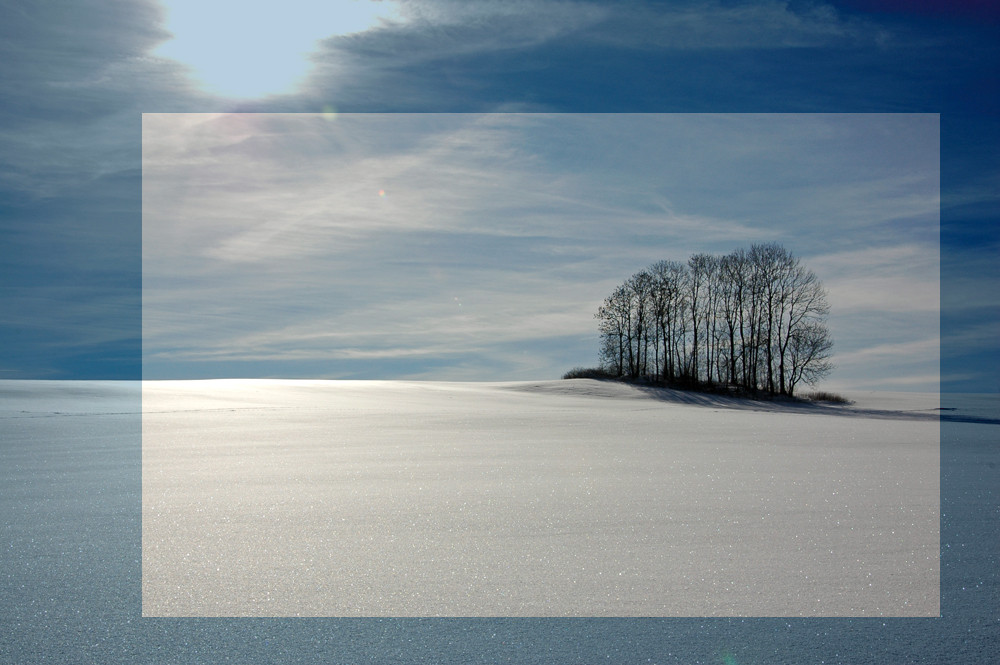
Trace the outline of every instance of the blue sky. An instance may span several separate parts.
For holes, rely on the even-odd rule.
[[[144,352],[150,376],[262,375],[452,379],[553,378],[569,367],[594,363],[590,316],[609,287],[654,260],[778,239],[820,275],[830,290],[838,369],[831,379],[846,387],[927,389],[934,381],[939,344],[943,390],[997,391],[997,239],[998,121],[996,13],[985,3],[808,2],[403,2],[283,3],[252,11],[242,4],[212,2],[193,24],[185,3],[89,2],[5,5],[0,80],[0,228],[3,240],[0,378],[137,378]],[[936,322],[934,179],[940,166],[940,337]]]

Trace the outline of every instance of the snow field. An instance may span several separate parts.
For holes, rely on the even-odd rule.
[[[780,409],[719,399],[691,405],[630,386],[589,381],[493,384],[416,382],[260,381],[147,381],[143,386],[143,614],[151,616],[937,616],[939,599],[939,427],[926,396],[914,395],[899,418],[796,408]]]

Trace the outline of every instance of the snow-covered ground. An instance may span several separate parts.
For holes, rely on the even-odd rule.
[[[946,406],[933,394],[852,394],[853,406],[819,406],[738,400],[586,380],[521,383],[234,381],[153,381],[142,384],[142,602],[145,616],[937,616],[939,609],[939,416],[975,422],[994,405]]]

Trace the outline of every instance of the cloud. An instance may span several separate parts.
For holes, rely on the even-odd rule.
[[[848,157],[867,125],[846,117],[836,132],[834,118],[642,116],[503,114],[342,114],[332,121],[322,115],[147,115],[144,121],[144,331],[147,366],[190,363],[297,363],[309,359],[344,366],[363,361],[407,362],[407,376],[435,367],[445,379],[453,368],[485,365],[470,360],[499,352],[489,363],[496,378],[510,377],[522,354],[497,349],[517,349],[534,356],[553,339],[574,339],[595,353],[593,312],[604,297],[631,273],[663,257],[683,260],[698,250],[719,253],[780,236],[831,284],[831,299],[842,320],[892,309],[921,331],[929,324],[919,317],[937,310],[926,281],[936,272],[936,246],[912,242],[871,247],[865,240],[886,221],[880,217],[835,231],[815,228],[784,210],[815,182],[823,198],[864,209],[878,199],[887,207],[909,200],[909,187],[854,186],[858,162]],[[741,205],[756,196],[756,180],[742,181],[738,174],[763,163],[772,175],[795,174],[769,182],[769,204]],[[722,196],[731,207],[753,212],[744,219],[705,213]],[[871,338],[850,343],[878,346],[890,331],[883,322],[865,328]],[[917,215],[934,206],[932,194],[900,207]],[[820,152],[808,169],[801,168],[803,147]],[[851,249],[837,252],[822,251],[840,242]],[[911,289],[911,298],[902,298],[900,284]]]
[[[937,360],[940,343],[938,335],[905,342],[890,342],[882,344],[878,344],[846,353],[837,353],[837,362],[842,365],[868,363],[895,357],[929,358],[933,360]]]
[[[974,246],[951,246],[946,254],[943,269],[947,277],[947,281],[943,286],[945,293],[943,308],[950,316],[965,316],[1000,311],[1000,295],[995,287],[1000,279],[1000,269],[996,258],[1000,253],[1000,243],[986,241]]]
[[[899,244],[880,247],[863,247],[856,250],[828,254],[811,257],[809,263],[813,270],[822,275],[831,299],[843,312],[869,312],[880,314],[904,312],[937,314],[940,310],[939,274],[940,270],[939,250],[936,244],[929,243],[922,245],[905,242]]]
[[[990,352],[992,356],[992,365],[980,366],[983,371],[995,374],[997,360],[996,345],[998,330],[994,321],[979,321],[966,322],[959,327],[945,327],[942,349],[942,355],[949,357],[973,357],[982,352]]]
[[[667,6],[638,3],[613,13],[605,27],[594,39],[634,48],[651,48],[689,50],[710,49],[764,49],[768,50],[884,43],[889,37],[888,32],[865,21],[843,17],[830,4],[814,3],[794,7],[787,2],[774,1],[726,3],[711,0],[694,2],[678,2]]]
[[[150,50],[169,36],[159,27],[160,12],[156,3],[84,0],[67,5],[47,3],[21,3],[16,10],[6,12],[0,59],[0,108],[4,108],[0,129],[0,187],[16,190],[21,196],[48,197],[112,173],[138,168],[136,127],[140,110],[151,103],[166,110],[205,102],[191,92],[180,67],[170,61],[149,56]]]
[[[835,368],[829,384],[839,389],[900,390],[938,391],[940,382],[940,349],[941,339],[937,334],[927,335],[927,322],[892,322],[881,330],[873,326],[873,321],[858,321],[863,327],[858,327],[850,333],[853,338],[844,336],[849,349],[841,350],[839,341],[835,346],[833,360]]]
[[[732,64],[746,63],[754,52],[774,53],[793,49],[882,50],[895,39],[886,29],[863,19],[841,16],[830,4],[816,3],[792,6],[780,1],[724,3],[712,0],[666,3],[640,2],[611,4],[593,1],[563,0],[508,2],[493,0],[414,0],[399,3],[399,18],[362,33],[327,38],[311,57],[317,66],[303,86],[302,95],[350,109],[353,97],[376,98],[378,85],[390,88],[397,108],[419,109],[431,94],[437,111],[458,103],[461,110],[496,110],[505,105],[511,110],[546,109],[546,104],[516,92],[516,78],[548,81],[547,71],[569,59],[576,71],[570,80],[602,86],[615,85],[599,74],[628,54],[658,54],[658,66],[643,61],[637,72],[648,91],[672,97],[678,82],[697,85],[702,62],[691,62],[691,56],[714,58],[724,53],[739,56]],[[651,77],[661,85],[650,86]],[[421,90],[412,79],[420,79]]]
[[[901,234],[893,243],[888,237],[880,237],[878,246],[869,246],[869,232],[864,230],[851,250],[822,253],[809,257],[807,263],[823,280],[832,310],[829,321],[835,343],[833,361],[836,366],[835,376],[837,383],[857,388],[937,390],[937,382],[924,382],[917,378],[931,376],[939,371],[940,351],[940,320],[939,249],[936,241],[914,242],[911,236]],[[872,224],[873,229],[880,228],[877,222]]]
[[[638,49],[707,50],[808,48],[881,43],[889,38],[886,31],[862,20],[844,18],[830,5],[817,3],[793,9],[785,1],[723,3],[713,0],[653,4],[644,2],[609,5],[605,3],[571,0],[553,0],[510,2],[494,0],[448,0],[412,1],[399,3],[399,20],[385,22],[380,28],[363,34],[331,38],[324,43],[330,53],[342,50],[373,56],[395,52],[405,47],[411,57],[424,61],[482,52],[523,50],[571,37],[577,43]],[[316,55],[317,61],[323,62],[324,56]]]
[[[195,123],[170,116],[146,116],[144,155],[146,225],[151,243],[158,247],[161,256],[170,251],[180,257],[202,257],[230,263],[257,263],[307,255],[338,256],[365,248],[391,258],[402,240],[424,243],[423,255],[410,255],[409,261],[441,260],[441,256],[425,257],[444,234],[461,234],[466,247],[479,235],[496,242],[526,241],[520,252],[567,251],[555,242],[613,234],[605,222],[612,219],[627,220],[633,232],[687,235],[694,226],[710,237],[750,233],[737,223],[684,213],[673,213],[645,180],[657,177],[633,166],[630,176],[615,173],[620,162],[598,163],[606,140],[580,145],[572,149],[591,162],[586,169],[604,174],[577,172],[557,146],[568,123],[557,117],[514,115],[340,116],[333,124],[318,116],[206,116]]]
[[[599,24],[614,13],[608,7],[597,3],[568,0],[545,0],[538,2],[527,0],[504,1],[498,0],[440,0],[418,1],[411,0],[398,3],[400,20],[389,21],[370,33],[328,39],[325,44],[333,53],[341,49],[370,56],[406,47],[410,56],[422,61],[494,51],[513,51],[537,46]],[[317,60],[322,61],[323,57],[317,54]]]
[[[5,308],[0,318],[0,326],[8,330],[23,329],[38,337],[38,342],[52,350],[69,343],[79,349],[134,339],[137,331],[132,327],[121,325],[122,318],[139,318],[139,298],[131,288],[106,288],[95,301],[93,289],[85,285],[70,287],[61,285],[49,286],[10,286],[4,289]],[[109,310],[115,314],[108,317]]]

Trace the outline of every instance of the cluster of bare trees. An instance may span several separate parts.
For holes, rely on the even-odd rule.
[[[635,274],[606,298],[595,316],[599,321],[602,369],[616,376],[656,380],[678,385],[708,385],[727,386],[750,392],[790,395],[801,382],[812,384],[829,373],[832,342],[824,322],[829,309],[824,288],[814,273],[801,266],[799,260],[779,244],[762,244],[721,256],[695,254],[687,262],[661,261]]]

